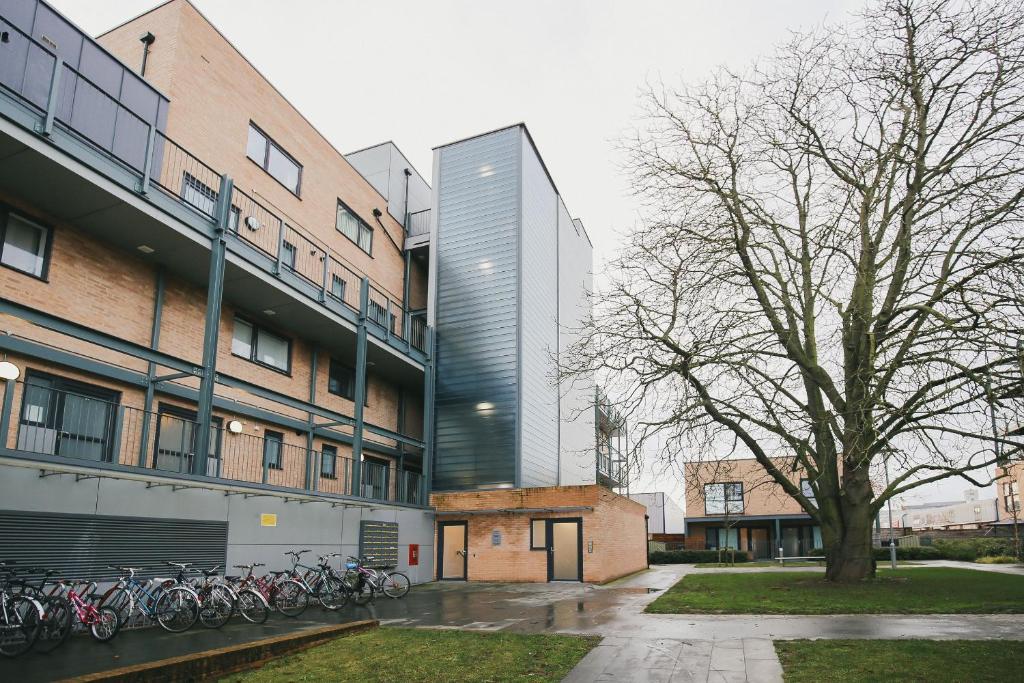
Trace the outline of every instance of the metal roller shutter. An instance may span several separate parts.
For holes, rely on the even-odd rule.
[[[200,569],[226,564],[228,523],[223,521],[192,520],[10,511],[0,511],[0,560],[14,561],[25,568],[37,566],[58,570],[61,577],[100,580],[117,578],[115,573],[105,567],[109,565],[143,567],[148,574],[168,575],[167,561],[190,562]]]

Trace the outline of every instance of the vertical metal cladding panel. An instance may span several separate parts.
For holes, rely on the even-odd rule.
[[[558,227],[559,233],[559,333],[559,353],[562,357],[578,339],[580,328],[589,312],[590,301],[587,294],[592,288],[592,248],[581,223],[573,221],[563,202],[559,201]],[[564,486],[596,483],[594,393],[594,381],[592,376],[578,377],[560,387],[560,462],[559,484]]]
[[[515,127],[440,148],[438,173],[436,351],[437,367],[434,489],[450,490],[515,484],[517,278],[520,163],[520,132]]]
[[[117,573],[107,569],[108,564],[146,568],[144,574],[168,573],[167,561],[190,562],[201,568],[226,565],[228,523],[223,521],[109,516],[99,515],[10,511],[0,511],[0,546],[3,560],[12,560],[25,567],[42,567],[59,570],[61,576],[97,580],[114,578]]]
[[[521,133],[523,146],[521,245],[522,252],[520,282],[520,412],[520,432],[521,486],[528,487],[557,485],[559,451],[558,392],[555,375],[556,366],[554,357],[558,349],[558,195],[524,129]]]

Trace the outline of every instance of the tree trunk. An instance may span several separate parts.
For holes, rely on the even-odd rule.
[[[826,577],[828,581],[847,583],[875,577],[875,564],[873,558],[872,533],[872,522],[870,514],[859,510],[853,511],[846,509],[845,523],[838,532],[836,542],[826,545]]]

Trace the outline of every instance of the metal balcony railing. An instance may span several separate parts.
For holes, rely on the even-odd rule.
[[[151,412],[89,395],[20,381],[3,385],[14,391],[9,417],[13,427],[13,450],[22,454],[36,454],[83,465],[102,464],[128,470],[188,478],[198,475],[216,480],[269,486],[300,491],[344,495],[352,494],[353,463],[351,457],[338,454],[336,447],[317,450],[283,442],[281,437],[232,432],[219,418],[214,418],[205,458],[199,457],[198,423],[181,415],[181,410]],[[390,486],[392,469],[385,463],[364,460],[362,464],[362,484],[357,495],[379,501],[419,505],[421,476],[416,473],[397,470],[397,486]],[[8,434],[0,445],[9,446]]]
[[[154,188],[204,221],[215,221],[223,174],[208,165],[117,100],[46,47],[0,16],[0,31],[6,32],[13,47],[0,52],[0,59],[10,62],[0,69],[0,92],[5,92],[39,116],[36,131],[48,137],[57,128],[87,143],[136,179],[132,190],[145,196]],[[406,349],[426,350],[422,342],[414,344],[407,334],[407,314],[400,297],[391,295],[309,231],[237,188],[232,188],[228,235],[269,259],[273,274],[291,273],[307,286],[296,290],[324,305],[337,301],[358,313],[360,306],[359,284],[364,277],[371,282],[371,293],[368,317],[383,333],[378,336],[403,342]],[[10,59],[20,59],[21,68],[11,68]],[[247,259],[264,269],[261,259]]]

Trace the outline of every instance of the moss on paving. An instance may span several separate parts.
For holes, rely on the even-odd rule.
[[[645,611],[652,613],[761,614],[859,614],[1024,613],[1024,576],[966,569],[921,567],[911,569],[879,570],[877,578],[852,584],[827,583],[820,572],[701,573],[688,575],[650,604]]]
[[[296,654],[269,662],[259,669],[248,671],[222,680],[240,683],[343,681],[411,683],[426,682],[460,683],[465,682],[500,683],[561,681],[586,653],[601,641],[598,637],[539,634],[533,635],[471,631],[382,628],[355,635],[341,638]]]
[[[1021,680],[1021,667],[1024,660],[1024,641],[997,641],[869,640],[798,640],[774,642],[783,667],[785,683],[879,683],[893,681],[904,683],[990,683]]]

